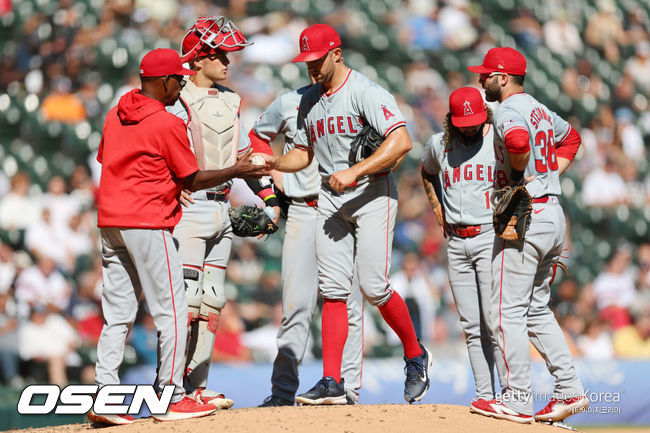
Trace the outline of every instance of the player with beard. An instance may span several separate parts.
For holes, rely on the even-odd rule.
[[[433,135],[427,144],[422,159],[422,177],[425,189],[438,223],[448,239],[448,270],[451,287],[465,336],[475,381],[477,399],[487,401],[494,399],[494,345],[487,323],[490,299],[492,250],[494,238],[490,197],[496,180],[505,181],[505,173],[495,173],[494,131],[491,111],[486,107],[479,90],[465,86],[453,92],[449,99],[450,112],[446,116],[443,132]]]

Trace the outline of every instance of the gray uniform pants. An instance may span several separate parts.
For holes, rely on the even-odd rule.
[[[490,319],[491,329],[501,352],[496,360],[500,375],[505,381],[503,400],[506,405],[517,412],[528,415],[533,415],[533,403],[531,391],[529,340],[543,357],[550,372],[555,378],[555,396],[564,399],[584,394],[584,390],[575,370],[571,354],[561,329],[548,305],[550,298],[550,281],[553,265],[559,259],[565,238],[566,222],[562,208],[557,198],[552,196],[547,203],[534,203],[531,223],[524,242],[518,241],[506,241],[495,236],[492,266],[493,278]]]
[[[272,378],[272,394],[281,398],[293,401],[299,385],[298,372],[303,359],[310,330],[312,318],[316,305],[318,290],[318,274],[316,262],[316,236],[317,210],[303,202],[293,201],[289,207],[285,231],[282,259],[282,288],[283,318],[277,337],[278,353],[274,362]],[[356,400],[361,386],[361,371],[363,340],[362,319],[362,300],[356,277],[355,284],[348,300],[349,330],[342,361],[342,376],[345,380],[346,393]]]
[[[102,307],[105,321],[98,344],[96,370],[96,383],[101,386],[120,383],[118,372],[123,359],[125,342],[136,316],[139,300],[143,294],[158,333],[158,372],[156,383],[159,387],[170,384],[176,386],[172,402],[181,400],[185,393],[182,381],[187,329],[187,308],[181,264],[169,230],[163,229],[131,229],[110,227],[100,229],[102,243],[103,277]]]
[[[384,305],[390,299],[392,292],[389,273],[391,261],[392,245],[397,209],[397,189],[392,175],[372,179],[366,183],[350,189],[340,194],[323,187],[320,192],[319,197],[316,244],[320,293],[327,299],[346,301],[352,290],[352,282],[356,263],[361,289],[367,300],[374,306]]]
[[[465,238],[452,234],[448,242],[448,269],[451,288],[466,340],[470,362],[474,376],[476,388],[476,398],[488,400],[494,399],[494,356],[496,348],[488,327],[488,314],[490,310],[492,249],[494,240],[494,231],[491,224],[483,224],[481,233],[473,237]]]

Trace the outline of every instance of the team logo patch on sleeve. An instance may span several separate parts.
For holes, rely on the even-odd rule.
[[[384,105],[382,105],[381,108],[382,108],[385,119],[386,120],[387,120],[391,117],[392,117],[396,116]]]

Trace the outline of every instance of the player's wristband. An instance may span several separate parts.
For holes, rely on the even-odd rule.
[[[515,170],[513,167],[511,170],[511,178],[515,183],[519,183],[523,177],[524,173],[524,170]]]
[[[274,193],[272,188],[266,188],[261,191],[260,191],[258,195],[263,199],[266,206],[279,206],[279,201]]]

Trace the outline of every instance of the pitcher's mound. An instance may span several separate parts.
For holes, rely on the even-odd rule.
[[[441,432],[468,433],[559,433],[568,431],[539,423],[522,424],[490,418],[470,413],[468,407],[451,405],[433,405],[427,404],[409,405],[405,404],[393,405],[361,405],[352,406],[315,406],[264,408],[250,408],[219,411],[210,416],[198,419],[159,423],[150,418],[137,420],[134,424],[95,430],[101,433],[184,433],[211,432],[246,433],[256,432],[269,433],[391,433],[404,432],[408,433]],[[21,430],[20,433],[87,433],[94,430],[89,423],[34,429]]]

